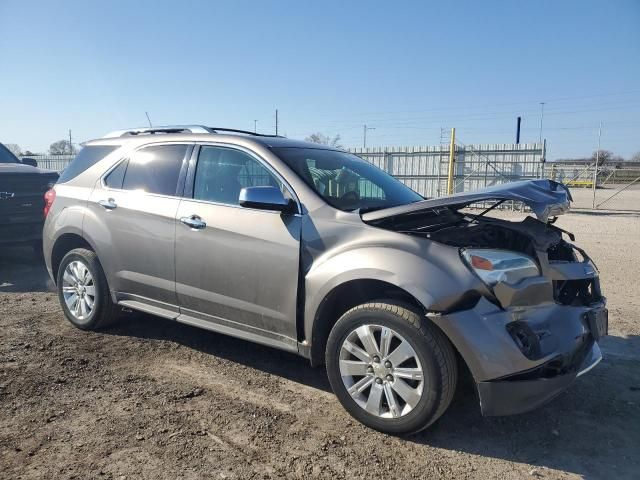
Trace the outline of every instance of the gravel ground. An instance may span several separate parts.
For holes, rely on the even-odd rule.
[[[601,271],[604,290],[609,299],[612,335],[604,341],[605,361],[548,405],[530,414],[499,418],[482,418],[470,384],[462,382],[448,412],[430,430],[406,439],[381,434],[363,427],[348,416],[331,393],[324,369],[312,369],[303,358],[146,315],[132,315],[119,325],[99,333],[81,332],[66,322],[41,264],[27,260],[29,250],[7,249],[0,252],[0,478],[15,479],[47,478],[148,479],[253,478],[551,478],[638,478],[640,474],[640,290],[639,280],[640,217],[636,214],[573,213],[560,218],[558,225],[577,234],[578,242],[593,256]]]

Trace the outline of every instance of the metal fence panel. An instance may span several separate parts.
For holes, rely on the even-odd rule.
[[[545,176],[545,165],[542,161],[544,153],[543,144],[539,143],[523,144],[456,145],[454,171],[454,192],[462,192],[518,180],[541,178]],[[383,169],[400,180],[415,191],[426,197],[436,197],[446,194],[449,157],[449,145],[436,146],[354,148],[349,151]]]
[[[25,158],[30,158],[36,160],[39,167],[60,172],[75,158],[75,155],[31,155],[33,156],[22,157]]]

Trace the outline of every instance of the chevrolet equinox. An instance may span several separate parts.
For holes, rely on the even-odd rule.
[[[572,197],[565,185],[546,179],[522,181],[427,200],[382,170],[352,154],[326,146],[237,130],[196,126],[177,126],[119,131],[87,143],[46,196],[44,256],[66,318],[80,329],[98,329],[115,320],[124,307],[300,354],[314,365],[325,365],[332,389],[346,410],[363,424],[388,433],[407,434],[428,427],[445,412],[454,394],[460,368],[468,369],[475,383],[483,415],[508,415],[532,410],[556,396],[602,359],[598,341],[608,330],[606,299],[601,295],[598,270],[586,253],[573,243],[573,236],[553,224],[557,216],[567,211]],[[498,204],[515,201],[524,204],[533,214],[520,221],[508,221],[484,215]]]

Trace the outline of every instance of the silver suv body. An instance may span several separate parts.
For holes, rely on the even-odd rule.
[[[602,357],[596,340],[607,333],[607,312],[596,269],[587,254],[563,239],[563,232],[547,220],[567,209],[571,196],[564,186],[548,180],[523,182],[427,201],[376,167],[351,154],[315,144],[274,137],[199,127],[169,127],[118,132],[88,143],[57,183],[44,228],[44,251],[48,271],[56,283],[64,314],[80,329],[103,327],[125,307],[294,352],[310,359],[313,365],[326,364],[329,380],[340,401],[354,417],[373,428],[394,433],[416,432],[437,420],[451,401],[461,365],[470,370],[477,387],[484,415],[517,414],[539,406],[569,386],[577,376],[596,365]],[[516,222],[493,219],[464,210],[470,204],[492,205],[515,200],[526,203],[538,217]]]

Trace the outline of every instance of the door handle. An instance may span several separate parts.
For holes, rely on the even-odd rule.
[[[182,223],[188,226],[192,229],[202,229],[206,227],[206,222],[203,221],[200,216],[194,215],[192,215],[188,217],[181,217],[180,220]]]
[[[98,203],[100,205],[106,209],[108,210],[112,210],[116,208],[118,206],[117,205],[112,197],[107,200],[99,200]]]

